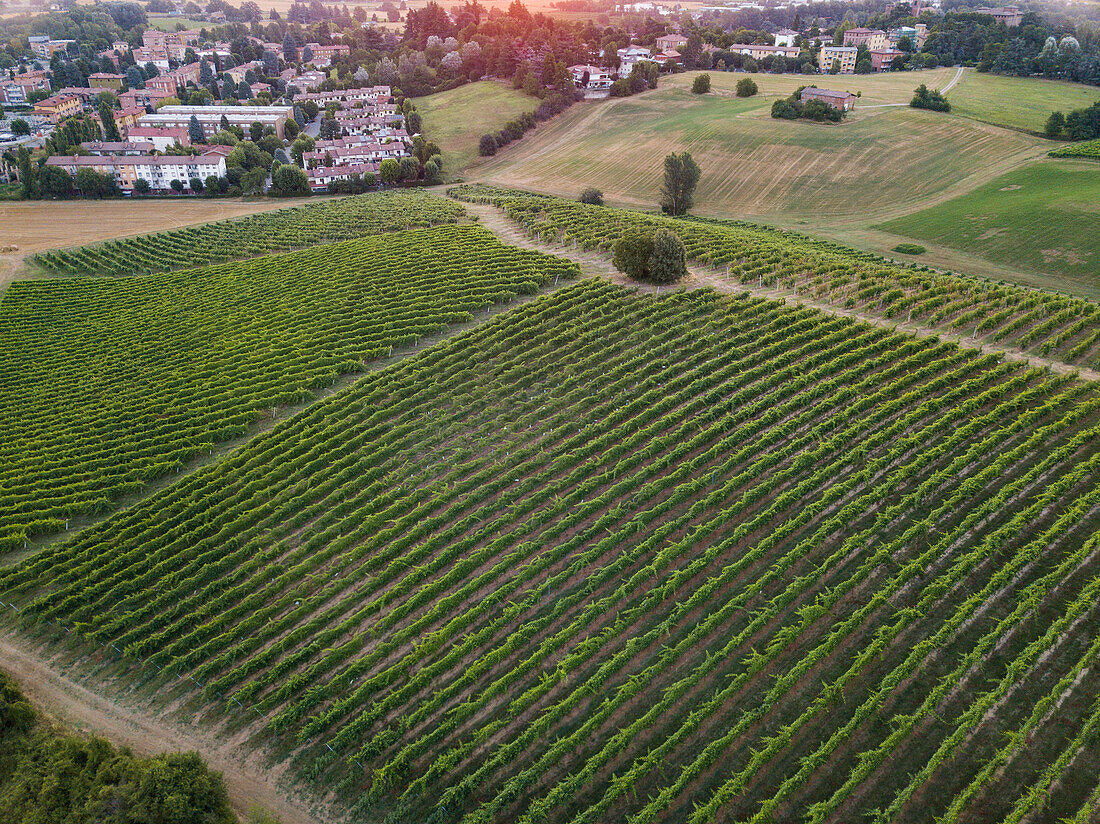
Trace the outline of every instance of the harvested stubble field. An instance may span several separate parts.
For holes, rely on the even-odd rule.
[[[150,481],[174,471],[219,443],[238,437],[282,406],[302,404],[343,375],[364,371],[368,362],[470,318],[470,313],[536,290],[549,278],[572,275],[572,264],[500,244],[485,230],[468,225],[382,235],[241,262],[158,275],[118,279],[37,280],[15,283],[0,303],[0,453],[0,552],[20,548],[29,537],[67,529],[68,521],[112,510],[120,497],[137,493]],[[432,197],[442,213],[459,207]]]
[[[296,771],[346,799],[362,821],[565,822],[855,821],[1010,820],[1089,814],[1096,799],[1100,634],[1099,399],[1093,387],[1021,365],[777,302],[698,291],[652,296],[587,279],[369,376],[166,491],[0,574],[6,619],[53,638],[63,629],[124,658],[171,694],[206,704],[206,720],[278,734]]]

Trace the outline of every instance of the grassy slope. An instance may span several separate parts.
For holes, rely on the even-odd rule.
[[[463,85],[456,89],[416,99],[415,103],[423,119],[424,133],[444,149],[445,172],[448,178],[454,178],[478,158],[478,143],[482,134],[499,130],[505,122],[527,111],[533,111],[539,102],[503,84],[488,81]]]
[[[658,90],[631,98],[579,106],[477,168],[478,175],[487,181],[571,196],[587,185],[599,186],[610,199],[639,206],[656,203],[661,157],[673,150],[690,150],[704,171],[696,199],[696,212],[726,216],[864,217],[881,218],[946,195],[973,177],[972,186],[989,178],[988,166],[1003,163],[1003,171],[1042,152],[1043,144],[1035,138],[993,129],[965,118],[947,117],[896,105],[908,100],[918,78],[933,85],[945,85],[955,70],[943,69],[919,74],[818,78],[820,85],[862,92],[861,107],[844,125],[779,122],[769,116],[770,103],[806,82],[806,77],[757,76],[762,95],[747,100],[733,97],[732,86],[745,75],[712,73],[716,93],[700,98],[689,93],[690,74],[668,79]]]
[[[956,114],[993,124],[1026,131],[1041,132],[1051,112],[1057,110],[1065,112],[1090,105],[1100,98],[1100,89],[1075,83],[1034,78],[1017,78],[978,73],[972,70],[966,72],[957,85],[948,92],[948,98]]]
[[[1100,213],[1100,168],[1086,161],[1044,161],[1006,174],[970,193],[878,227],[891,232],[942,244],[1048,276],[1049,286],[1100,299]]]

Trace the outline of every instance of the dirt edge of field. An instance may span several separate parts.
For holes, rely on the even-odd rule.
[[[318,814],[315,810],[321,803],[315,799],[309,802],[295,796],[280,785],[283,772],[280,768],[266,769],[255,763],[255,758],[231,745],[155,713],[147,708],[120,704],[92,691],[63,671],[57,659],[47,657],[29,641],[4,630],[0,632],[0,666],[13,677],[33,705],[48,716],[70,727],[102,736],[118,746],[126,746],[139,754],[149,756],[164,752],[197,751],[210,767],[223,775],[234,811],[243,818],[254,805],[270,811],[284,824],[325,824],[339,819],[334,813]]]

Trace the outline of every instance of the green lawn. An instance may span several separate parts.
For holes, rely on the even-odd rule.
[[[497,131],[509,120],[525,112],[535,111],[539,101],[505,85],[490,81],[482,81],[465,85],[455,89],[415,99],[415,103],[423,119],[423,131],[427,139],[434,141],[443,149],[444,171],[448,179],[460,176],[463,170],[478,159],[478,144],[482,134]]]
[[[1017,78],[981,73],[968,69],[957,85],[947,93],[953,113],[996,125],[1040,133],[1051,112],[1056,110],[1065,112],[1086,107],[1100,99],[1100,88],[1075,83],[1035,78]]]
[[[792,216],[810,220],[884,220],[942,199],[970,184],[977,186],[1044,152],[1046,140],[988,126],[965,118],[912,109],[898,103],[909,99],[919,78],[935,85],[954,75],[954,69],[933,72],[817,78],[821,86],[863,92],[855,113],[843,124],[779,121],[770,117],[771,102],[808,82],[805,77],[756,75],[762,93],[749,99],[737,98],[730,89],[744,74],[711,73],[715,92],[702,96],[689,93],[690,73],[662,80],[659,89],[623,99],[582,103],[476,167],[476,176],[488,182],[575,198],[585,186],[596,186],[614,203],[653,207],[657,201],[662,158],[670,152],[689,150],[702,169],[695,207],[699,214],[767,219]]]
[[[1100,300],[1100,166],[1086,161],[1044,160],[1004,175],[962,196],[917,213],[879,225],[882,230],[947,246],[1042,276],[1042,284],[1052,288]]]

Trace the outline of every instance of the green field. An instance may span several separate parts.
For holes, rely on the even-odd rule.
[[[923,211],[879,225],[885,231],[951,247],[1044,276],[1045,283],[1052,287],[1100,300],[1100,167],[1086,160],[1044,160],[1001,176],[971,192]]]
[[[533,112],[540,102],[504,84],[490,81],[482,81],[464,85],[455,89],[415,99],[416,107],[423,117],[423,132],[443,149],[444,171],[448,179],[459,177],[467,167],[478,159],[478,144],[482,134],[499,131],[506,122],[525,112]]]
[[[205,27],[209,28],[215,25],[203,20],[198,20],[181,17],[160,17],[149,15],[148,20],[149,26],[163,31],[174,32],[181,25],[186,29],[192,29],[199,30]]]
[[[455,824],[789,821],[1019,821],[1042,810],[1086,821],[1095,787],[1100,683],[1100,397],[1072,378],[782,302],[695,290],[656,297],[588,278],[370,375],[216,464],[86,532],[0,572],[0,620],[38,631],[39,641],[83,645],[165,702],[188,703],[187,722],[218,736],[263,736],[297,775],[352,807],[356,821]]]
[[[1100,99],[1100,88],[1076,83],[1036,78],[1017,78],[977,72],[969,68],[957,85],[946,94],[954,114],[1009,128],[1041,133],[1052,110],[1067,113],[1074,109],[1085,108]]]
[[[122,496],[139,493],[147,483],[210,451],[214,445],[240,436],[282,406],[301,404],[342,375],[363,371],[368,362],[470,318],[470,313],[535,290],[549,276],[571,272],[570,265],[501,244],[482,228],[468,225],[381,235],[245,261],[146,277],[15,282],[0,302],[0,494],[0,551],[19,549],[28,537],[60,531],[73,519],[109,511]]]
[[[579,105],[472,170],[471,176],[485,181],[572,197],[591,184],[601,189],[612,202],[655,206],[664,154],[688,149],[704,171],[697,191],[695,212],[728,217],[798,217],[815,220],[874,219],[898,214],[978,183],[1043,152],[1047,145],[1036,138],[987,126],[968,119],[915,110],[895,104],[910,99],[915,82],[947,81],[955,70],[942,69],[935,72],[817,79],[822,86],[863,92],[856,114],[840,125],[772,120],[769,113],[772,101],[808,81],[798,76],[757,76],[763,94],[749,99],[737,99],[729,89],[743,75],[712,73],[716,92],[703,97],[689,93],[690,74],[676,76],[656,90],[629,98]]]

